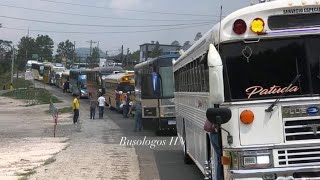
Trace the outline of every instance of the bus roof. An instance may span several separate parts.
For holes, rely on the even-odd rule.
[[[120,81],[121,79],[122,78],[126,76],[130,76],[133,77],[134,75],[135,74],[122,73],[119,73],[115,74],[111,74],[105,77],[104,80],[105,81],[111,80],[112,81]]]
[[[96,67],[92,69],[88,70],[90,71],[94,71],[102,73],[106,72],[104,73],[110,73],[111,71],[111,73],[115,71],[124,72],[123,68],[118,66],[114,66],[116,67]]]
[[[73,72],[86,72],[91,70],[89,69],[83,68],[80,68],[76,69],[70,69],[70,73]]]
[[[206,54],[209,48],[209,44],[217,45],[221,43],[225,43],[239,41],[244,41],[246,40],[255,42],[265,38],[269,38],[294,36],[306,34],[310,34],[311,30],[313,34],[320,34],[320,28],[315,31],[315,27],[320,25],[300,27],[285,27],[288,22],[273,22],[280,24],[282,29],[270,29],[270,17],[274,16],[283,17],[283,19],[300,19],[295,17],[302,14],[304,15],[320,13],[320,9],[317,1],[309,0],[302,1],[298,0],[294,0],[290,1],[286,0],[274,0],[256,4],[251,6],[245,7],[233,12],[224,18],[221,22],[216,24],[201,38],[195,43],[174,62],[174,71],[185,65],[189,62]],[[264,23],[264,33],[255,33],[250,30],[251,22],[257,18],[261,19]],[[233,29],[234,23],[237,19],[242,19],[246,24],[247,27],[245,33],[240,35],[235,33]],[[303,23],[299,21],[298,25],[303,25]],[[293,16],[290,18],[287,16]],[[317,21],[315,17],[315,21]]]
[[[134,68],[135,70],[143,67],[154,63],[158,61],[158,60],[165,59],[170,59],[170,60],[174,59],[178,59],[180,55],[178,54],[168,54],[160,56],[159,56],[155,58],[151,59],[147,61],[142,62],[134,66]]]

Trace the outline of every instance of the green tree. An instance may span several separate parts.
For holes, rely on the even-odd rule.
[[[180,46],[180,45],[179,41],[176,40],[172,42],[171,45]]]
[[[195,42],[199,40],[202,36],[202,33],[200,32],[198,32],[195,37],[194,40]]]
[[[22,70],[24,69],[27,62],[27,61],[32,59],[32,55],[38,53],[38,48],[34,38],[26,36],[25,36],[20,39],[20,40],[17,47],[18,47],[18,51],[17,56],[16,63],[18,70]],[[39,59],[35,59],[33,60],[37,60]]]
[[[3,74],[7,72],[11,69],[11,65],[12,49],[12,42],[10,41],[0,40],[0,74]]]
[[[160,49],[160,45],[158,41],[156,41],[155,46],[155,47],[151,52],[150,57],[153,58],[160,56],[163,52],[162,53],[162,49]]]
[[[97,63],[99,61],[100,55],[100,49],[98,47],[94,47],[92,51],[91,58],[92,63]]]
[[[35,38],[35,42],[37,46],[37,53],[40,58],[44,60],[52,61],[53,57],[52,56],[53,52],[54,44],[53,40],[47,35],[38,35],[36,39]]]
[[[72,60],[73,58],[74,49],[74,45],[71,41],[67,40],[64,42],[60,42],[58,45],[57,51],[59,59],[60,61],[63,58],[65,58],[69,60]]]

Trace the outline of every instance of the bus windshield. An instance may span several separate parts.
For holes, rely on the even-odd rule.
[[[276,98],[286,91],[285,97],[310,96],[318,95],[320,91],[320,49],[319,51],[320,36],[304,36],[302,37],[295,37],[279,39],[262,39],[257,43],[253,43],[247,44],[243,42],[237,42],[226,44],[221,44],[221,56],[223,60],[225,73],[224,77],[229,84],[226,87],[226,100],[232,101],[237,100],[246,100],[257,99]],[[302,76],[292,86],[288,86],[299,73]]]
[[[134,86],[129,83],[120,83],[117,88],[116,90],[119,91],[121,91],[125,93],[129,92],[134,91]]]
[[[161,77],[162,82],[161,95],[164,98],[173,98],[174,96],[174,88],[173,71],[173,67],[171,66],[169,67],[159,67],[159,73]]]

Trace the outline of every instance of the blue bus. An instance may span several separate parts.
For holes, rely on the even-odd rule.
[[[87,71],[89,70],[82,68],[78,69],[72,69],[70,70],[69,83],[69,87],[72,94],[73,95],[80,95],[80,98],[88,98],[87,83]]]

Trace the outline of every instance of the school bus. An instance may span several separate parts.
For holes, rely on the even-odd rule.
[[[116,73],[118,74],[113,74],[106,77],[104,81],[105,87],[105,95],[106,101],[110,108],[111,109],[116,109],[116,110],[121,112],[122,108],[120,108],[121,103],[125,101],[125,97],[130,91],[130,100],[134,100],[134,83],[133,78],[134,80],[134,74],[130,73]]]
[[[44,68],[43,81],[44,83],[49,84],[50,78],[49,79],[50,76],[52,65],[51,63],[44,63]]]
[[[103,80],[107,76],[111,74],[119,73],[123,73],[124,71],[122,67],[97,67],[87,71],[87,82],[88,94],[92,94],[92,98],[98,98],[99,94],[100,93],[104,94],[105,93],[105,89],[104,85]]]

